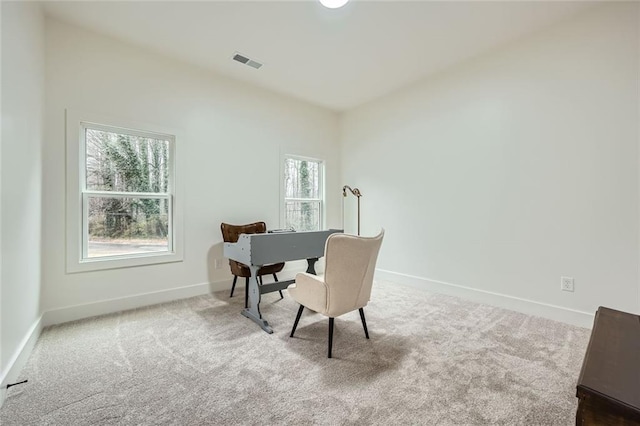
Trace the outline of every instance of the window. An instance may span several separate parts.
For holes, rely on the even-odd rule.
[[[181,260],[181,253],[177,238],[180,228],[177,224],[180,215],[176,215],[175,156],[175,135],[153,131],[139,130],[107,124],[103,121],[90,121],[75,117],[70,121],[68,112],[68,129],[79,129],[77,136],[72,130],[67,140],[71,157],[77,155],[76,159],[68,158],[68,238],[67,268],[70,272],[131,266]]]
[[[286,228],[292,228],[298,231],[310,231],[323,229],[323,161],[291,156],[285,156],[284,165],[284,223]]]

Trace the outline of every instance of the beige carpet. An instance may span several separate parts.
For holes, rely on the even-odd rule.
[[[44,331],[21,377],[29,383],[11,388],[0,414],[1,425],[85,425],[308,424],[368,424],[575,425],[575,385],[589,338],[589,330],[458,299],[382,282],[375,283],[371,303],[365,308],[371,340],[365,339],[357,311],[336,319],[333,359],[326,359],[327,319],[305,310],[294,339],[288,337],[298,306],[287,296],[281,301],[276,293],[263,296],[262,313],[276,331],[270,336],[240,314],[243,298],[242,288],[231,301],[224,292],[50,327]]]

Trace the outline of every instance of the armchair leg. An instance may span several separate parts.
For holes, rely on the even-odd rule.
[[[367,327],[364,313],[363,308],[360,308],[359,311],[365,334],[366,338],[369,339],[369,336]]]
[[[273,275],[275,282],[278,282],[278,279],[276,274],[274,273]],[[281,299],[283,299],[283,295],[282,290],[279,290],[279,293],[281,297]]]
[[[304,306],[301,304],[298,311],[293,327],[291,332],[290,337],[294,337],[294,333],[296,329],[301,316],[304,309]]]
[[[328,358],[332,358],[332,344],[333,336],[334,322],[334,318],[329,317],[329,325],[328,346]]]
[[[232,282],[232,287],[230,295],[230,298],[233,297],[234,290],[236,285],[236,282],[238,277],[234,275],[233,284]]]
[[[248,300],[249,282],[249,277],[246,277],[245,280],[245,308],[248,308]]]

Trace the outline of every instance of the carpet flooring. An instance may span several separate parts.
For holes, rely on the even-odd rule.
[[[305,309],[294,338],[288,338],[298,307],[286,293],[282,301],[276,292],[263,296],[262,313],[275,330],[270,336],[240,313],[244,299],[242,287],[231,300],[226,292],[186,299],[45,328],[21,376],[28,383],[10,388],[0,415],[1,425],[273,425],[277,424],[360,425],[575,425],[575,386],[590,334],[590,330],[386,282],[377,282],[365,311],[371,339],[366,341],[357,311],[335,319],[333,359],[326,359],[327,319]]]

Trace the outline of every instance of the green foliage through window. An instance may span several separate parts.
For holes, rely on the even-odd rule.
[[[86,205],[87,210],[89,257],[114,254],[104,249],[106,241],[114,253],[121,254],[116,245],[127,239],[125,250],[144,251],[156,251],[167,250],[170,201],[169,194],[170,160],[170,146],[168,140],[146,137],[86,128],[85,132],[86,188],[88,199]],[[130,247],[133,240],[138,246],[134,250]]]

